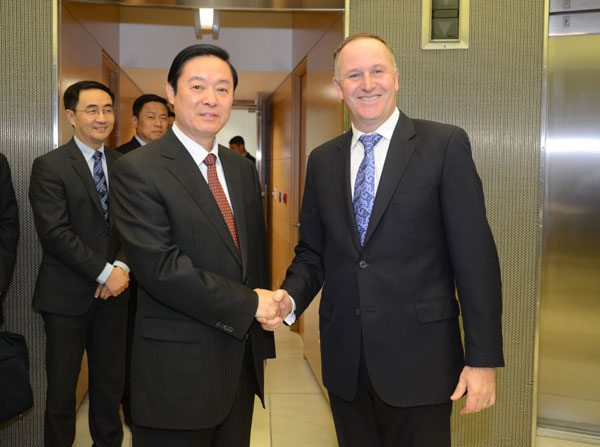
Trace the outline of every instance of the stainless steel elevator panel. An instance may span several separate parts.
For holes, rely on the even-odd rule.
[[[547,117],[545,152],[545,192],[543,210],[543,230],[540,329],[538,425],[558,428],[600,435],[600,11],[551,14],[549,24],[548,54]]]

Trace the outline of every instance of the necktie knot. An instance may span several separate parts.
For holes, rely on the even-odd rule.
[[[373,150],[374,146],[383,138],[380,134],[376,133],[372,133],[370,134],[364,134],[359,137],[359,142],[361,142],[366,152]]]
[[[211,154],[208,154],[204,160],[204,164],[207,166],[212,166],[216,164],[216,157],[214,154],[210,153]]]
[[[95,162],[101,161],[103,154],[102,152],[97,150],[97,151],[94,152],[93,157]]]

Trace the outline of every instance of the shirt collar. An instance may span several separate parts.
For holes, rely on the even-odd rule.
[[[398,108],[396,107],[390,117],[373,132],[378,134],[390,141],[392,137],[400,115]],[[352,124],[352,140],[351,147],[354,147],[361,135],[366,133],[362,132],[355,128],[354,124]]]
[[[218,143],[216,137],[214,138],[212,147],[210,151],[208,151],[202,146],[198,143],[193,140],[186,135],[177,127],[176,123],[173,123],[172,127],[173,131],[176,136],[181,142],[192,157],[197,165],[201,164],[209,153],[215,154],[217,160],[216,163],[220,163],[219,155],[218,150]]]
[[[93,156],[96,151],[96,150],[88,146],[84,143],[75,135],[74,136],[74,140],[76,144],[82,153],[87,162],[88,161],[93,157]],[[102,144],[102,146],[97,150],[104,154],[104,144]]]
[[[134,135],[136,139],[140,144],[142,146],[146,145],[147,143],[141,138],[137,135],[137,133]]]

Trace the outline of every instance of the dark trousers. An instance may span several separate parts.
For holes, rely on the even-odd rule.
[[[127,311],[126,303],[118,302],[119,298],[111,298],[106,301],[97,299],[83,315],[74,317],[42,312],[45,325],[46,341],[46,354],[47,390],[44,435],[44,447],[71,447],[75,438],[76,390],[84,349],[87,351],[89,375],[89,428],[95,447],[120,447],[123,436],[122,426],[119,414],[119,408],[124,382],[125,338]]]
[[[127,320],[126,343],[126,352],[125,379],[124,390],[121,402],[123,407],[123,412],[125,423],[129,426],[131,426],[131,365],[132,353],[133,337],[135,325],[135,320],[137,309],[137,294],[138,286],[134,276],[130,272],[130,280],[128,289],[129,295]]]
[[[329,396],[339,447],[450,447],[450,417],[452,409],[452,403],[401,408],[388,405],[379,398],[374,390],[367,371],[363,353],[361,351],[357,394],[352,402],[346,401],[330,392]]]
[[[143,427],[133,423],[132,428],[133,447],[163,447],[167,446],[186,447],[248,447],[250,443],[250,436],[254,403],[254,397],[258,389],[257,381],[252,354],[250,339],[247,339],[244,353],[244,359],[237,391],[231,410],[226,419],[217,426],[199,430],[168,430]]]

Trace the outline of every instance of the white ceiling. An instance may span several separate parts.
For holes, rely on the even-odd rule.
[[[119,66],[143,92],[165,95],[164,88],[169,67],[175,55],[186,46],[198,43],[212,43],[226,49],[230,54],[232,63],[238,71],[240,80],[235,96],[235,100],[255,100],[260,93],[272,93],[293,69],[292,12],[240,12],[220,11],[220,32],[216,38],[211,35],[196,36],[195,32],[193,12],[188,10],[160,8],[120,7],[120,31]]]

